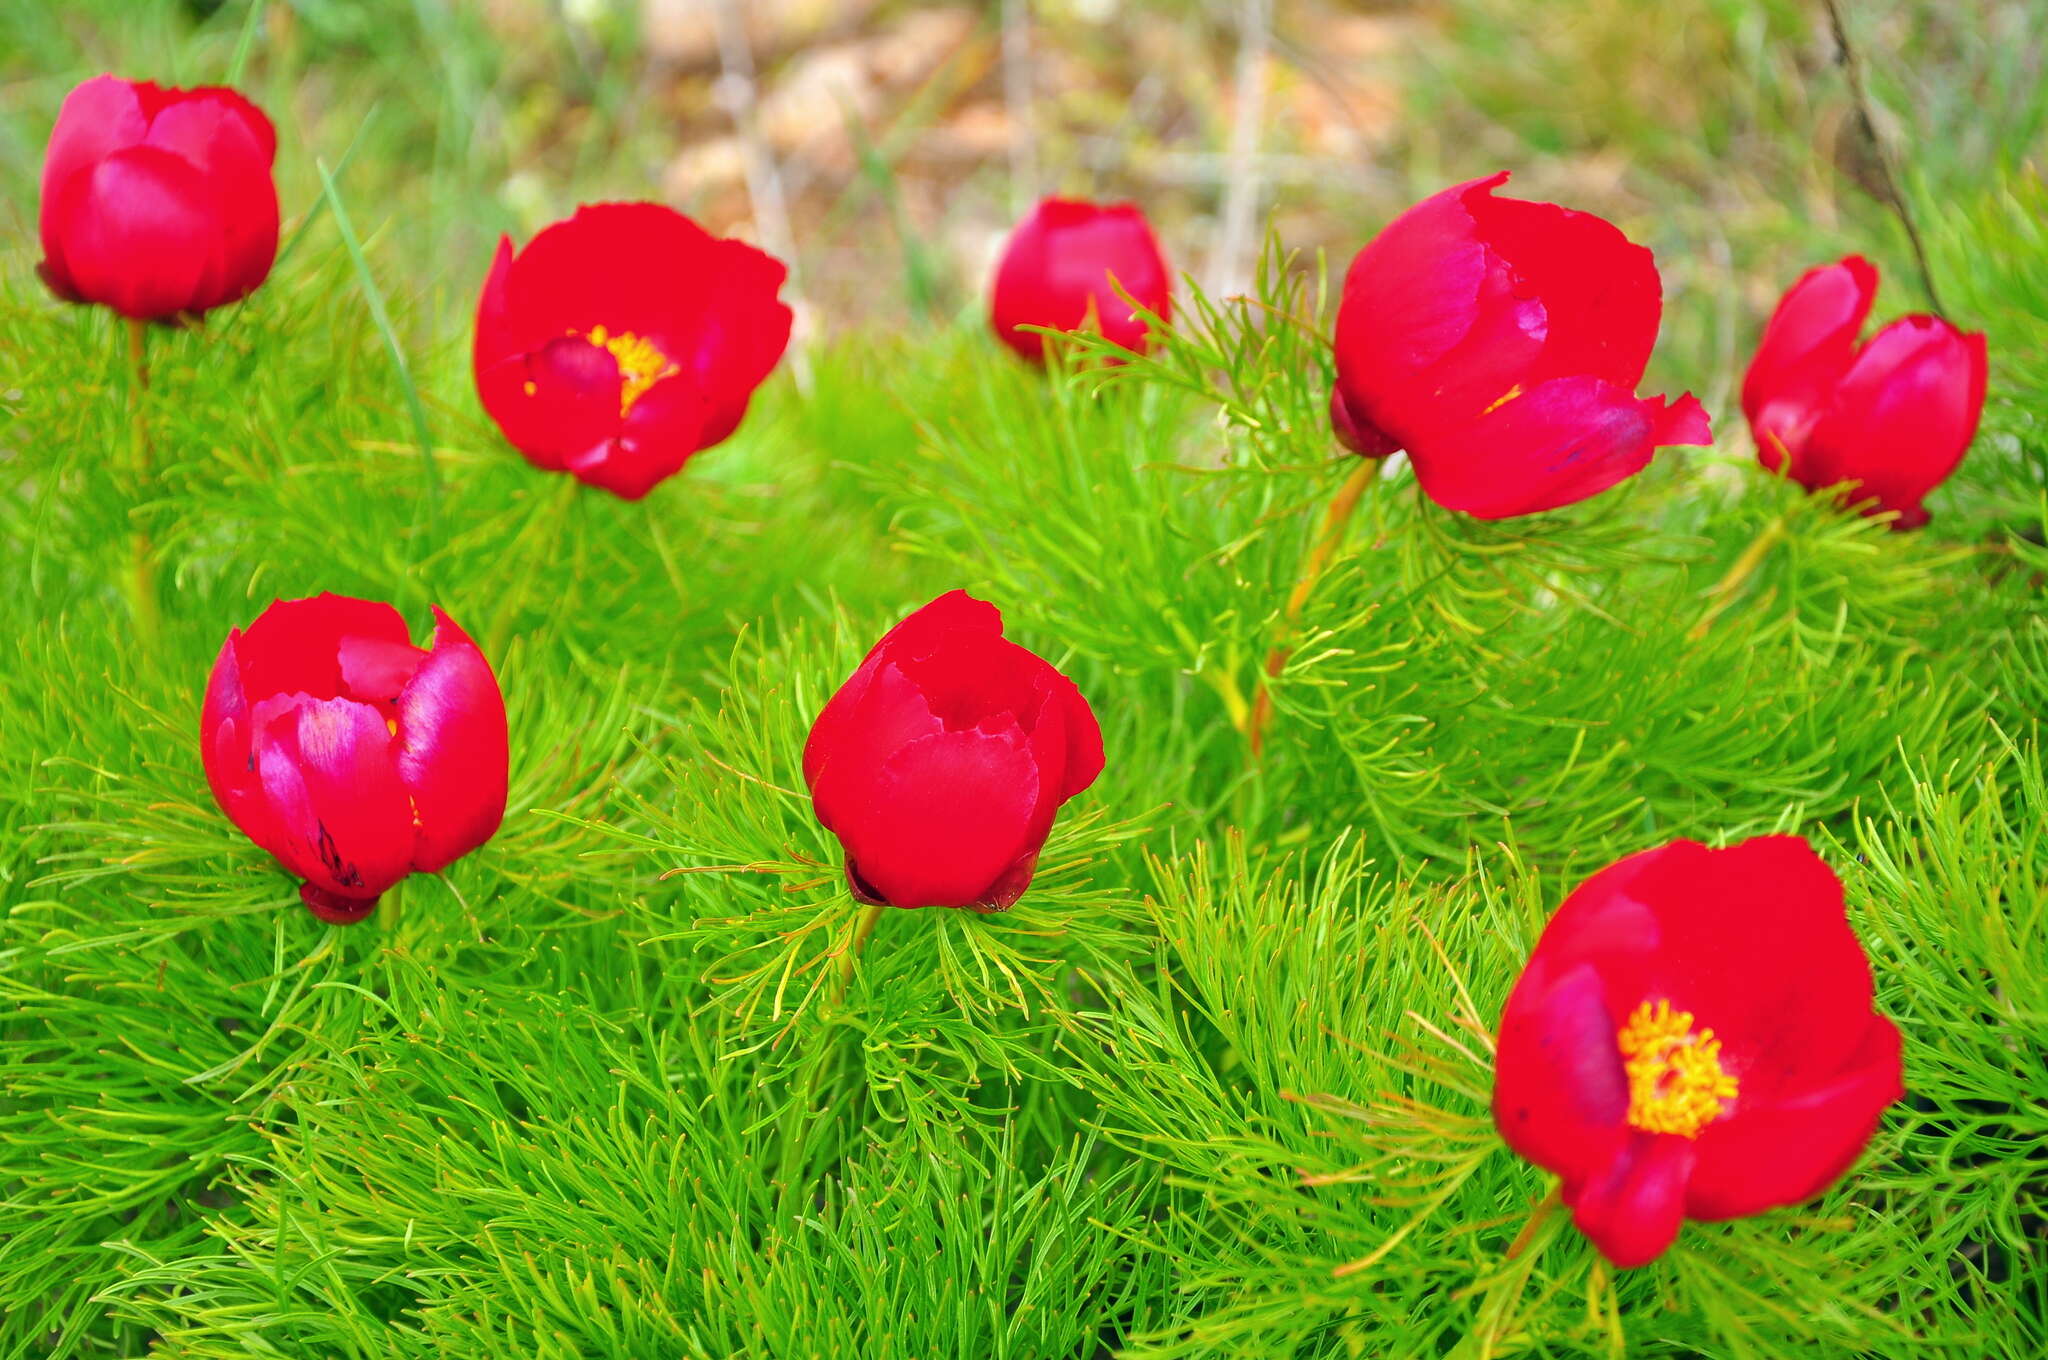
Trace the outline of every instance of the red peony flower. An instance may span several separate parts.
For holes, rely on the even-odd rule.
[[[1338,383],[1332,419],[1345,446],[1372,457],[1405,447],[1424,491],[1441,505],[1489,520],[1533,513],[1585,500],[1644,469],[1658,445],[1710,443],[1709,419],[1690,394],[1673,401],[1635,396],[1655,340],[1661,313],[1661,283],[1650,253],[1598,216],[1492,194],[1509,176],[1504,172],[1439,192],[1396,218],[1353,261],[1346,277],[1335,337]]]
[[[1864,1147],[1885,1108],[1902,1095],[1900,1033],[1872,1010],[1871,970],[1846,919],[1840,882],[1802,838],[1769,835],[1718,851],[1684,840],[1625,858],[1594,875],[1570,895],[1546,927],[1508,1000],[1500,1025],[1492,1112],[1502,1136],[1519,1155],[1562,1176],[1562,1200],[1601,1253],[1622,1269],[1646,1264],[1672,1244],[1683,1218],[1718,1221],[1805,1201],[1838,1180]]]
[[[1891,322],[1859,348],[1856,340],[1871,310],[1879,279],[1877,269],[1858,255],[1807,272],[1778,302],[1745,378],[1742,398],[1763,465],[1814,491],[1850,482],[1854,498],[1869,501],[1867,513],[1897,512],[1892,528],[1918,527],[1929,519],[1921,499],[1957,468],[1975,434],[1986,392],[1987,360],[1984,334],[1964,334],[1937,316],[1913,315]]]
[[[580,207],[573,217],[545,228],[516,256],[509,237],[502,240],[480,301],[472,358],[481,402],[512,444],[536,467],[564,472],[633,501],[679,470],[693,454],[724,441],[738,426],[756,389],[779,362],[789,337],[793,314],[776,296],[788,272],[781,262],[743,242],[714,238],[687,217],[655,203],[612,203]]]
[[[508,733],[503,699],[491,668],[471,639],[438,609],[432,648],[414,647],[402,617],[390,605],[324,593],[309,599],[273,602],[246,631],[232,630],[214,665],[201,715],[202,760],[216,800],[236,826],[304,882],[300,896],[318,918],[338,924],[361,920],[382,893],[412,872],[434,872],[490,840],[503,818],[508,783]]]
[[[77,85],[65,99],[48,143],[41,181],[40,235],[44,256],[38,271],[53,292],[66,301],[103,304],[134,320],[164,320],[182,314],[195,315],[247,295],[266,278],[276,254],[280,211],[271,171],[276,141],[271,123],[258,108],[233,89],[214,87],[180,90],[102,75]]]
[[[1060,805],[1093,784],[1105,762],[1100,731],[1091,709],[1070,680],[1041,658],[1004,638],[997,609],[955,589],[915,612],[882,638],[819,714],[805,747],[802,766],[819,821],[845,845],[847,877],[856,898],[901,907],[946,906],[998,912],[1025,892]]]
[[[1145,322],[1135,314],[1125,296],[1165,319],[1171,315],[1171,280],[1159,246],[1143,214],[1133,203],[1102,204],[1048,196],[1017,227],[1006,245],[993,287],[991,321],[998,338],[1026,359],[1042,359],[1044,336],[1018,327],[1037,326],[1062,331],[1094,330],[1126,349],[1144,353],[1148,340]]]

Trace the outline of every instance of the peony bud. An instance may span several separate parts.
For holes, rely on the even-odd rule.
[[[228,88],[167,89],[104,75],[83,82],[68,94],[49,139],[41,181],[40,233],[44,257],[38,271],[53,292],[66,301],[102,304],[133,320],[161,320],[202,313],[245,296],[265,280],[276,255],[280,214],[272,174],[276,138],[269,119],[242,95]]]
[[[1877,270],[1860,256],[1807,272],[1782,298],[1768,323],[1744,382],[1742,398],[1763,465],[1815,491],[1850,483],[1850,497],[1867,502],[1867,513],[1896,512],[1893,528],[1918,527],[1930,518],[1921,500],[1957,468],[1974,436],[1985,397],[1987,374],[1986,342],[1982,333],[1963,334],[1941,318],[1917,314],[1893,321],[1859,348],[1856,340],[1871,310],[1879,280]]]
[[[820,712],[804,749],[803,768],[819,821],[845,845],[847,881],[860,900],[899,907],[944,906],[999,912],[1025,892],[1060,805],[1092,784],[1104,765],[1100,730],[1090,708],[1071,681],[1038,656],[1003,638],[999,611],[957,589],[922,607],[885,635]]]
[[[1025,359],[1038,360],[1043,356],[1043,335],[1018,328],[1033,325],[1060,331],[1093,330],[1125,349],[1144,353],[1148,342],[1145,322],[1132,311],[1131,300],[1164,318],[1171,316],[1171,279],[1158,245],[1142,212],[1133,203],[1103,204],[1051,197],[1042,200],[1014,231],[1007,244],[993,286],[991,320],[997,336]]]
[[[273,602],[246,631],[232,630],[216,659],[201,714],[202,759],[213,794],[232,822],[303,882],[301,898],[320,919],[341,924],[362,919],[382,893],[412,872],[434,872],[490,840],[503,818],[508,782],[508,733],[502,696],[490,666],[470,638],[438,609],[432,648],[414,647],[401,616],[388,605],[324,593],[309,599]]]

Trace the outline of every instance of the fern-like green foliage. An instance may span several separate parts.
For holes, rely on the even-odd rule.
[[[914,338],[858,334],[808,350],[808,389],[772,380],[736,438],[632,506],[534,471],[505,447],[469,392],[466,277],[422,290],[376,192],[393,170],[338,149],[288,197],[287,255],[261,292],[191,330],[153,332],[143,389],[113,319],[43,297],[26,243],[0,250],[0,617],[16,649],[0,676],[0,1360],[34,1357],[1460,1357],[2037,1357],[2048,1350],[2048,577],[2041,193],[2027,173],[1946,205],[1929,232],[1958,321],[1991,332],[1996,398],[1982,439],[1924,531],[1903,535],[1762,473],[1729,409],[1715,451],[1667,451],[1644,477],[1565,513],[1487,525],[1435,509],[1396,460],[1367,492],[1296,619],[1284,609],[1332,497],[1358,467],[1327,435],[1329,270],[1273,245],[1245,299],[1186,297],[1168,339],[1144,357],[1076,339],[1045,374],[1014,363],[971,320]],[[1717,843],[1772,829],[1807,834],[1842,876],[1884,1010],[1904,1032],[1908,1091],[1850,1175],[1809,1206],[1685,1231],[1655,1265],[1617,1275],[1544,1200],[1550,1180],[1500,1145],[1488,1116],[1493,1022],[1548,913],[1593,868],[1681,835]],[[511,709],[513,788],[504,830],[477,853],[391,893],[365,925],[328,928],[213,806],[198,760],[198,699],[221,640],[273,598],[329,590],[449,610],[494,659]],[[1072,674],[1104,723],[1108,769],[1059,819],[1030,893],[1008,913],[886,912],[870,936],[801,784],[800,748],[817,708],[888,625],[955,585],[1000,604],[1011,635]],[[1683,299],[1672,309],[1685,353],[1711,348]],[[45,19],[23,18],[37,53],[67,51]],[[1246,738],[1262,693],[1272,707],[1258,758]]]

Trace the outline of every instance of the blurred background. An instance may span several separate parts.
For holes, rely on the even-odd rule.
[[[1762,312],[1806,264],[1858,249],[1887,264],[1888,308],[1925,305],[1884,192],[1882,148],[1925,213],[2030,180],[2048,116],[2042,0],[1842,0],[1881,147],[1863,121],[1824,0],[979,0],[65,0],[0,0],[0,221],[15,239],[33,241],[41,146],[68,85],[99,68],[191,85],[239,76],[279,124],[286,233],[316,210],[324,160],[427,341],[460,332],[498,233],[524,237],[583,200],[657,197],[791,260],[804,337],[860,328],[900,329],[973,314],[1006,226],[1041,192],[1136,199],[1154,219],[1173,265],[1213,291],[1243,287],[1269,228],[1308,265],[1321,250],[1335,269],[1396,210],[1447,182],[1512,167],[1515,193],[1599,211],[1657,250],[1674,314],[1658,370],[1719,405]]]

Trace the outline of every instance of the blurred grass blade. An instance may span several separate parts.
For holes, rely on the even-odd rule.
[[[324,198],[333,215],[338,230],[354,264],[368,306],[401,381],[425,471],[428,520],[431,527],[438,524],[439,473],[425,411],[403,349],[365,255],[325,160],[315,160],[322,181]]]

